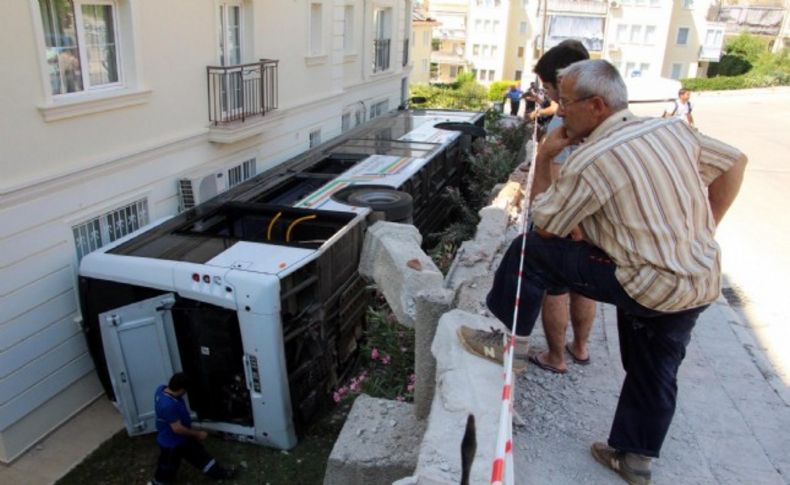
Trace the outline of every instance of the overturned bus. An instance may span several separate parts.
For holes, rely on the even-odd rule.
[[[462,153],[482,131],[483,114],[454,111],[422,110],[397,112],[378,118],[167,220],[159,221],[82,258],[79,285],[84,330],[102,384],[121,412],[130,435],[155,432],[153,401],[154,389],[177,370],[190,375],[189,401],[197,426],[229,434],[235,438],[288,450],[296,444],[298,427],[307,423],[327,402],[332,389],[352,367],[364,329],[368,297],[357,268],[368,217],[378,198],[402,208],[403,199],[412,199],[408,216],[423,233],[439,228],[449,209],[432,199],[449,186],[458,186],[463,168]],[[458,131],[437,126],[464,125],[478,129]],[[397,189],[396,198],[383,188]],[[408,218],[398,209],[396,217]]]

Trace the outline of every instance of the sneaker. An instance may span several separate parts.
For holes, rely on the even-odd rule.
[[[475,329],[465,326],[460,326],[457,331],[460,342],[467,351],[473,354],[499,364],[503,366],[504,360],[505,333],[498,329],[492,328],[488,331]],[[516,352],[513,359],[513,371],[518,374],[525,372],[527,365],[526,358],[526,354],[522,355]]]
[[[651,485],[651,471],[634,470],[626,461],[626,453],[616,450],[601,442],[594,442],[591,448],[591,452],[593,456],[598,462],[616,472],[627,482],[631,485]]]

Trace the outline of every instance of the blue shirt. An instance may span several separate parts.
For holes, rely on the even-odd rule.
[[[158,444],[165,448],[173,448],[183,444],[187,441],[187,437],[177,435],[172,429],[170,424],[179,421],[185,427],[191,427],[191,418],[185,403],[183,397],[175,397],[165,392],[166,385],[161,385],[157,388],[154,399],[155,401],[156,427],[158,432],[157,439]]]
[[[522,95],[523,94],[521,90],[517,89],[512,89],[507,92],[507,97],[512,101],[519,101]]]

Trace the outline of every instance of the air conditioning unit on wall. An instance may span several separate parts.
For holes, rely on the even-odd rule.
[[[179,212],[188,210],[203,202],[212,198],[227,189],[227,178],[224,169],[204,175],[187,178],[178,179]]]
[[[234,186],[256,175],[256,158],[251,158],[239,163],[238,161],[223,167],[215,168],[209,171],[203,170],[191,176],[178,179],[179,212],[191,209],[197,205],[208,200]]]

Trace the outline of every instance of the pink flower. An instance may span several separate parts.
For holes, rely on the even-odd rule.
[[[391,356],[387,355],[385,355],[381,358],[381,362],[385,365],[389,365],[391,362]]]
[[[413,373],[409,376],[409,382],[411,383],[415,383],[416,381],[416,375],[417,374]]]
[[[333,399],[335,403],[339,403],[342,399],[342,397],[338,391],[335,391],[333,394]]]
[[[402,396],[398,395],[399,396],[396,396],[395,400],[399,402],[404,402],[405,400],[406,399]]]
[[[413,392],[415,387],[415,384],[411,383],[409,384],[408,384],[406,388],[408,392]]]
[[[371,354],[371,358],[372,360],[376,360],[378,359],[380,354],[378,349],[377,348],[373,348]]]
[[[360,382],[352,379],[351,385],[350,386],[350,390],[356,392],[360,390]]]

